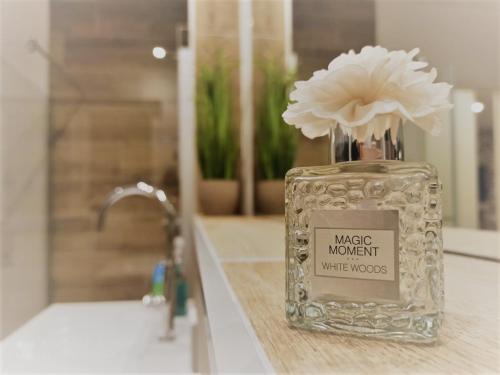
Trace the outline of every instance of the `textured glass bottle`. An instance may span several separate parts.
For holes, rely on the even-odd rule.
[[[389,131],[381,140],[362,143],[355,142],[337,131],[331,150],[331,157],[336,163],[328,166],[297,168],[288,171],[286,180],[286,316],[290,325],[301,328],[368,337],[384,338],[415,342],[435,342],[442,319],[444,303],[441,222],[441,187],[434,167],[426,163],[403,162],[402,142],[392,143]]]

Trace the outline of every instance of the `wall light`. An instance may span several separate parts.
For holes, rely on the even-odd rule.
[[[484,109],[485,107],[483,103],[481,102],[473,102],[470,107],[471,112],[476,113],[481,113]]]
[[[167,53],[166,49],[162,47],[158,46],[157,46],[153,48],[152,52],[153,56],[157,59],[162,59],[166,57]]]

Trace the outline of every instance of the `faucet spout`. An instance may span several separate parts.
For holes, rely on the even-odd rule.
[[[108,209],[112,207],[114,204],[123,199],[130,196],[143,196],[148,198],[157,200],[163,209],[168,226],[177,227],[176,216],[176,211],[175,209],[168,199],[165,192],[141,181],[136,184],[122,187],[116,187],[113,192],[110,193],[104,202],[99,211],[97,227],[99,231],[103,230],[105,225]]]
[[[115,188],[108,196],[99,211],[97,227],[101,232],[104,228],[108,210],[117,202],[129,196],[143,196],[158,201],[163,209],[166,221],[165,223],[166,241],[167,277],[166,275],[167,291],[170,301],[166,338],[169,339],[174,339],[174,322],[176,303],[176,286],[175,263],[173,251],[173,246],[174,240],[179,234],[179,225],[175,209],[168,199],[165,191],[154,187],[141,181],[134,185]]]

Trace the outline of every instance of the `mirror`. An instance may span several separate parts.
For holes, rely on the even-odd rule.
[[[401,1],[379,0],[370,1],[358,0],[314,0],[293,0],[293,49],[297,56],[299,79],[308,79],[313,71],[323,68],[336,56],[351,49],[359,50],[365,45],[381,45],[391,50],[420,48],[420,60],[430,62],[438,71],[438,81],[446,81],[455,86],[450,96],[455,108],[442,118],[443,126],[441,134],[435,137],[425,133],[412,124],[405,125],[405,159],[409,161],[426,160],[437,167],[443,184],[443,225],[472,228],[496,230],[500,219],[500,204],[495,197],[500,197],[500,121],[500,94],[498,89],[500,78],[500,44],[498,3],[494,1],[480,1],[426,2],[417,0]],[[310,141],[302,136],[297,161],[298,165],[327,164],[328,139]]]

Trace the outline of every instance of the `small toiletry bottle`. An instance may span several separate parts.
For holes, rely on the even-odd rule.
[[[156,296],[164,296],[164,284],[166,268],[166,264],[163,260],[163,262],[160,262],[155,266],[152,277],[152,286],[151,295]]]
[[[165,284],[166,262],[164,261],[159,261],[155,266],[152,275],[152,284],[151,291],[143,297],[142,301],[145,306],[162,306],[165,302],[164,289],[165,291]]]
[[[174,241],[174,262],[176,282],[176,307],[175,316],[183,316],[187,314],[188,287],[188,285],[183,272],[182,264],[182,260],[184,249],[185,243],[182,237],[176,237]]]
[[[434,167],[424,162],[405,162],[399,113],[389,118],[386,113],[373,116],[361,132],[349,127],[341,116],[332,115],[330,130],[332,165],[296,168],[289,171],[286,177],[286,318],[291,326],[335,333],[414,342],[435,342],[442,320],[444,303],[441,198],[441,186]],[[310,80],[296,86],[303,90],[294,96],[298,110],[304,111],[304,90],[310,82],[311,88],[321,99],[342,77],[330,77],[340,71],[329,68],[333,71],[317,74]],[[318,114],[326,116],[326,111],[314,110],[314,103],[309,102],[312,108],[307,119],[312,122]],[[283,114],[288,123],[301,127],[293,112]],[[322,89],[320,79],[331,80]],[[341,90],[356,90],[344,83]],[[371,92],[372,88],[366,83],[363,89]],[[391,62],[392,55],[386,53],[386,60]],[[386,64],[383,59],[373,64]],[[386,105],[388,93],[382,99]]]

